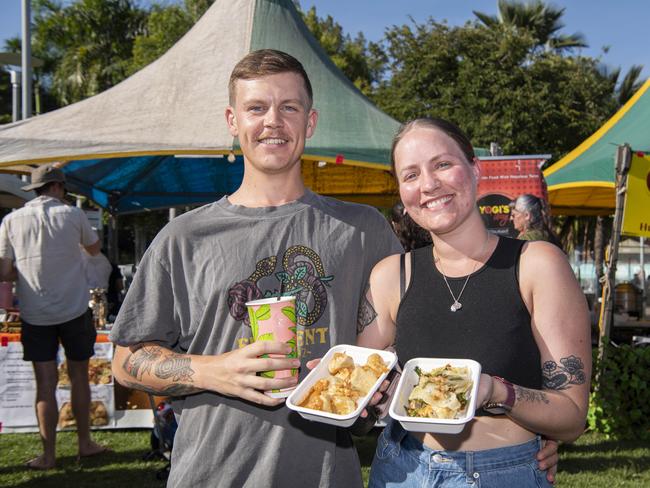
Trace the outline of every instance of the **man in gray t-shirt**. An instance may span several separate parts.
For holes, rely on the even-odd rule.
[[[168,486],[200,486],[357,487],[362,485],[358,459],[348,432],[323,423],[309,422],[284,407],[283,400],[270,398],[261,392],[295,385],[297,380],[257,377],[256,372],[297,367],[299,360],[259,358],[262,354],[290,352],[284,343],[249,343],[251,334],[244,303],[252,299],[277,295],[289,281],[297,295],[298,339],[302,356],[301,378],[306,375],[305,361],[320,357],[334,344],[356,342],[357,310],[372,266],[387,255],[402,251],[386,220],[374,209],[316,195],[304,187],[299,166],[306,139],[313,134],[318,116],[312,108],[311,85],[299,61],[282,52],[266,50],[250,53],[233,69],[226,119],[232,135],[238,137],[245,161],[243,185],[231,196],[178,217],[161,231],[143,258],[110,336],[117,346],[113,366],[115,377],[126,386],[178,397],[173,406],[180,415]]]

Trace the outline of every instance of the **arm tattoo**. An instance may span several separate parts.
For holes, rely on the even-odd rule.
[[[152,364],[160,358],[162,354],[162,349],[158,346],[143,346],[133,353],[129,354],[125,360],[123,366],[124,371],[129,375],[137,379],[141,379],[145,373],[150,373]]]
[[[158,378],[165,379],[171,378],[173,382],[192,382],[192,376],[195,372],[191,368],[191,359],[183,355],[173,353],[158,362],[155,367],[155,374]]]
[[[151,388],[136,382],[125,381],[121,381],[122,385],[128,388],[139,390],[155,395],[162,396],[182,396],[192,394],[201,391],[200,389],[190,385],[180,384],[171,385],[160,389]]]
[[[581,359],[573,355],[560,359],[561,366],[554,361],[550,361],[544,362],[542,367],[543,385],[544,389],[559,390],[567,389],[572,385],[581,385],[585,383],[587,379],[584,370],[584,365]]]
[[[358,312],[357,323],[357,334],[362,333],[365,328],[372,323],[377,316],[377,314],[371,302],[368,298],[370,288],[370,284],[367,282],[361,301]]]
[[[545,393],[541,391],[528,389],[517,385],[513,385],[515,390],[516,400],[518,402],[522,401],[529,402],[541,402],[545,404],[549,404],[549,401]]]

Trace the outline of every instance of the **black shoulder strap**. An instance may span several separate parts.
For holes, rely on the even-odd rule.
[[[405,289],[405,255],[403,252],[400,256],[400,301],[401,301],[404,295]]]

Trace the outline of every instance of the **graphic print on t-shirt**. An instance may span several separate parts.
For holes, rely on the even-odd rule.
[[[250,327],[249,319],[245,303],[252,300],[281,296],[296,296],[296,320],[298,326],[308,327],[316,323],[323,313],[328,302],[327,289],[330,281],[334,280],[334,275],[327,275],[321,259],[317,253],[308,247],[300,245],[293,245],[285,251],[280,260],[278,256],[270,256],[258,261],[251,275],[230,287],[227,300],[231,316],[238,321],[243,321],[245,325]]]

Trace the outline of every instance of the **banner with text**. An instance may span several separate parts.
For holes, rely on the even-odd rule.
[[[634,153],[632,157],[630,169],[628,175],[626,196],[625,200],[623,218],[622,234],[643,237],[650,237],[650,155],[639,153]]]
[[[510,219],[510,212],[509,203],[520,195],[528,193],[547,200],[547,188],[540,168],[545,159],[524,156],[520,157],[510,157],[504,156],[500,158],[480,159],[480,178],[478,183],[477,198],[478,207],[484,221],[489,230],[496,234],[513,237],[518,236]]]

